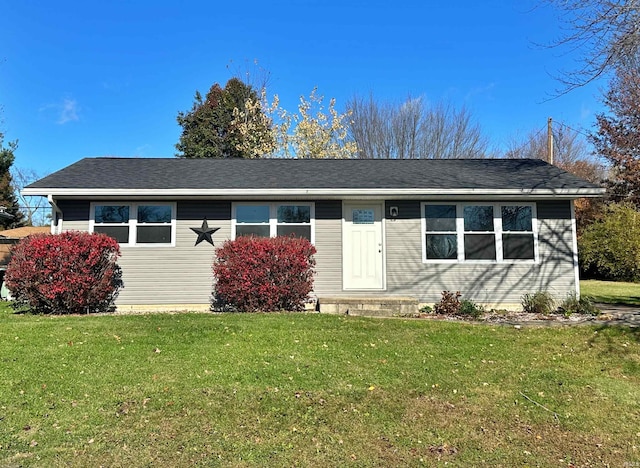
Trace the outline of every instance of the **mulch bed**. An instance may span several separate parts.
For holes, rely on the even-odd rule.
[[[475,319],[467,316],[453,315],[440,315],[424,313],[415,314],[413,318],[420,318],[433,320],[490,323],[514,325],[523,324],[556,325],[565,325],[597,322],[608,322],[617,320],[617,317],[606,313],[596,316],[575,314],[567,316],[560,314],[539,314],[511,311],[490,311]]]

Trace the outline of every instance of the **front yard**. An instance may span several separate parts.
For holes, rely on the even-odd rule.
[[[17,315],[7,311],[0,313],[0,466],[189,466],[196,464],[235,466],[261,465],[282,466],[411,466],[444,464],[514,466],[622,466],[640,461],[640,338],[635,330],[598,327],[524,328],[400,319],[373,319],[313,314],[209,314],[60,317]]]
[[[593,298],[595,302],[609,303],[613,304],[640,305],[640,283],[619,282],[592,280],[580,280],[581,294],[584,296],[589,296]]]

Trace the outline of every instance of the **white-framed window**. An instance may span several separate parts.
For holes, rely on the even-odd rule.
[[[425,237],[425,258],[428,260],[457,260],[458,256],[457,225],[457,206],[454,204],[429,204],[423,206],[423,217]]]
[[[484,204],[480,205],[472,204],[462,206],[463,224],[464,229],[463,248],[464,260],[496,261],[496,244],[498,243],[496,226],[498,223],[494,221],[495,210],[493,205]]]
[[[90,232],[99,232],[104,233],[114,238],[123,246],[175,246],[176,220],[176,203],[152,202],[124,203],[116,202],[96,202],[91,204]]]
[[[537,259],[537,241],[535,205],[511,204],[501,205],[502,254],[503,259],[508,260],[533,260]]]
[[[537,245],[536,208],[534,203],[496,203],[480,202],[474,203],[422,202],[421,207],[422,212],[423,252],[423,262],[446,263],[469,262],[503,262],[507,263],[524,262],[537,262],[538,258]]]
[[[305,238],[314,244],[315,240],[314,226],[315,222],[315,208],[313,203],[295,202],[282,202],[264,203],[255,202],[251,203],[234,203],[232,213],[232,238],[250,235],[264,237],[287,236],[293,235]]]

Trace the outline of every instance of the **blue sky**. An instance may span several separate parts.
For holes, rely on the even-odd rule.
[[[600,82],[553,100],[547,99],[560,84],[550,75],[573,65],[577,57],[534,45],[551,41],[561,34],[560,25],[552,9],[539,7],[537,1],[459,0],[455,2],[322,0],[239,2],[139,0],[126,1],[4,0],[2,4],[3,20],[0,35],[0,103],[3,107],[1,128],[7,140],[19,139],[15,165],[35,170],[43,175],[90,156],[172,157],[181,131],[174,117],[191,107],[196,89],[204,94],[215,81],[223,84],[238,70],[245,70],[255,60],[270,73],[269,92],[279,94],[283,107],[295,111],[300,94],[308,95],[315,85],[325,97],[335,97],[340,109],[351,96],[372,94],[379,100],[399,101],[411,96],[423,96],[429,101],[447,100],[457,106],[465,105],[477,119],[494,147],[502,148],[513,139],[544,128],[548,117],[582,131],[593,126],[595,112],[601,111]]]

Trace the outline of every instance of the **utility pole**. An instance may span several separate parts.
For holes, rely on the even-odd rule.
[[[553,157],[553,143],[552,122],[552,118],[550,117],[548,118],[547,133],[547,142],[548,160],[549,164],[554,164]]]

